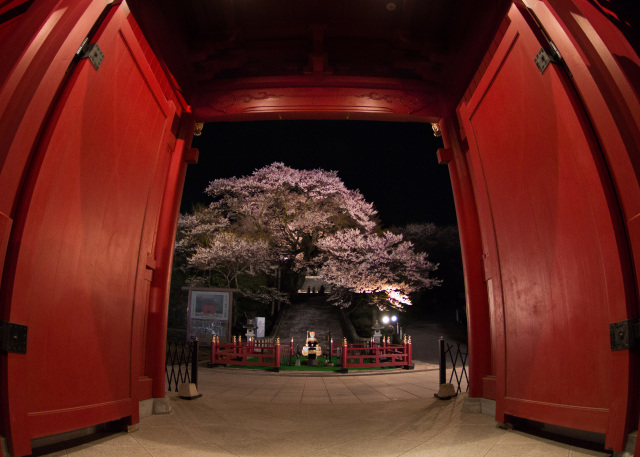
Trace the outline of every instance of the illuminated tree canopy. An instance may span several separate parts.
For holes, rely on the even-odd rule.
[[[430,278],[430,273],[436,269],[436,265],[428,262],[426,253],[415,253],[411,242],[403,241],[403,236],[387,232],[381,235],[350,229],[338,232],[319,241],[319,247],[323,254],[318,273],[324,280],[333,286],[332,299],[337,305],[350,306],[352,293],[372,295],[379,307],[390,306],[398,309],[411,304],[409,294],[420,289],[429,288],[439,284],[438,280]]]
[[[293,258],[301,254],[304,260],[310,260],[318,239],[345,227],[354,227],[369,231],[374,229],[376,213],[371,203],[366,202],[360,192],[347,189],[334,171],[317,170],[296,170],[277,162],[255,171],[251,176],[215,180],[204,191],[213,198],[210,210],[244,226],[252,226],[257,236],[268,239],[273,249],[283,258]]]
[[[379,307],[390,306],[398,309],[411,304],[409,294],[419,289],[432,287],[440,282],[429,277],[436,266],[427,261],[427,253],[415,253],[411,243],[403,240],[402,235],[380,231],[374,206],[366,201],[359,191],[347,189],[335,171],[315,170],[296,170],[277,162],[255,171],[249,176],[218,179],[210,183],[205,192],[214,200],[209,206],[197,209],[192,214],[181,215],[176,249],[186,260],[184,268],[189,271],[191,284],[240,288],[243,294],[264,302],[283,297],[273,278],[277,271],[287,270],[301,277],[313,271],[333,287],[331,299],[335,305],[349,306],[352,294],[370,294]],[[261,284],[254,280],[259,277],[267,279]]]

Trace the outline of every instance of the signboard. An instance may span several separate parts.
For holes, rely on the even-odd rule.
[[[203,288],[189,288],[188,319],[188,338],[197,337],[201,343],[210,343],[213,336],[218,336],[221,342],[229,342],[230,338],[232,309],[232,302],[233,290],[227,289]]]
[[[265,336],[265,317],[256,317],[255,319],[256,331],[256,338],[264,338]]]

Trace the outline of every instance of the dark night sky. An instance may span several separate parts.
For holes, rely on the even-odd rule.
[[[214,179],[249,175],[257,168],[279,161],[292,168],[336,170],[348,189],[359,189],[367,201],[374,203],[384,226],[399,225],[416,222],[433,222],[439,225],[456,224],[455,211],[447,166],[437,164],[436,150],[442,146],[441,138],[434,138],[430,124],[350,121],[262,121],[254,122],[210,123],[205,125],[202,136],[194,138],[193,146],[200,150],[199,163],[188,167],[181,209],[183,213],[189,211],[194,201],[209,202],[208,198],[203,192],[208,183]]]

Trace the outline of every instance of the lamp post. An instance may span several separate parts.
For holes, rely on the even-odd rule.
[[[390,315],[383,315],[382,319],[382,323],[392,329],[398,335],[400,335],[400,332],[398,316],[394,314]]]

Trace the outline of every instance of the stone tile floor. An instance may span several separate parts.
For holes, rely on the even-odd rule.
[[[390,456],[487,457],[546,457],[609,456],[609,453],[543,438],[519,431],[510,431],[499,428],[492,416],[462,412],[465,395],[444,402],[433,397],[438,388],[438,371],[436,366],[418,362],[415,370],[381,374],[351,373],[347,374],[327,373],[320,376],[300,374],[258,372],[228,368],[200,369],[198,388],[201,398],[190,400],[182,400],[174,393],[167,394],[173,411],[169,414],[146,417],[141,420],[139,430],[92,437],[90,441],[53,452],[49,449],[40,450],[39,455],[63,456],[184,457],[217,456],[277,456],[326,457],[349,456],[386,457]]]

